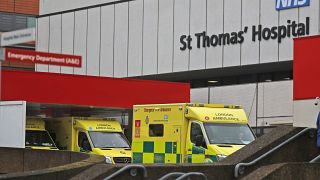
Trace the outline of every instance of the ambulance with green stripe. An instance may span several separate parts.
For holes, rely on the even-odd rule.
[[[133,111],[133,130],[132,143],[133,163],[209,163],[219,161],[253,141],[255,137],[251,129],[248,124],[248,120],[244,111],[240,106],[216,104],[195,104],[179,103],[176,104],[135,105]]]

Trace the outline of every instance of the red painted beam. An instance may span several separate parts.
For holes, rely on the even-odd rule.
[[[68,104],[75,105],[96,106],[122,108],[131,108],[135,104],[168,103],[190,102],[190,85],[187,83],[179,83],[159,81],[142,80],[123,78],[113,78],[89,76],[36,72],[18,71],[2,70],[1,94],[1,100],[23,100],[29,102],[55,104]]]
[[[294,39],[294,50],[293,73],[294,77],[293,80],[293,90],[294,100],[309,99],[313,99],[316,97],[320,97],[320,36],[310,36],[312,37],[307,37]]]

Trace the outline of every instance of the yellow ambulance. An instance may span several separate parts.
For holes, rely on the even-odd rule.
[[[248,124],[248,120],[244,111],[240,106],[216,104],[193,104],[182,103],[178,104],[135,105],[133,111],[133,139],[132,143],[133,163],[209,163],[219,161],[253,141],[255,136]]]
[[[47,128],[52,135],[54,135],[57,146],[62,150],[68,150],[72,151],[96,154],[105,156],[106,159],[106,163],[131,163],[131,149],[127,139],[124,135],[120,123],[116,119],[112,118],[73,117],[72,117],[61,118],[51,119],[47,121]]]
[[[26,123],[25,145],[26,148],[38,149],[51,150],[58,150],[48,131],[45,130],[45,122],[43,119],[39,118],[27,118]]]

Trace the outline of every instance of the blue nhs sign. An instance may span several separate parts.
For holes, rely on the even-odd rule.
[[[296,8],[305,6],[309,6],[310,4],[310,0],[276,0],[276,10],[281,10],[285,9]]]

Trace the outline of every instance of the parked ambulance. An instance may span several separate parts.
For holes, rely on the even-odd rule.
[[[59,149],[66,150],[96,154],[106,156],[106,163],[131,163],[131,149],[129,144],[126,138],[123,133],[120,123],[116,119],[110,118],[94,118],[72,117],[67,117],[65,118],[51,119],[47,121],[47,128],[51,134],[55,136],[55,141]]]
[[[45,122],[43,119],[39,118],[27,118],[26,123],[26,128],[25,147],[28,148],[36,149],[53,150],[58,150],[48,131],[45,130]]]
[[[191,104],[181,103],[179,104],[135,105],[133,111],[133,139],[132,143],[133,163],[209,163],[219,161],[253,141],[255,137],[251,129],[248,124],[248,120],[244,111],[240,106],[216,104]]]

